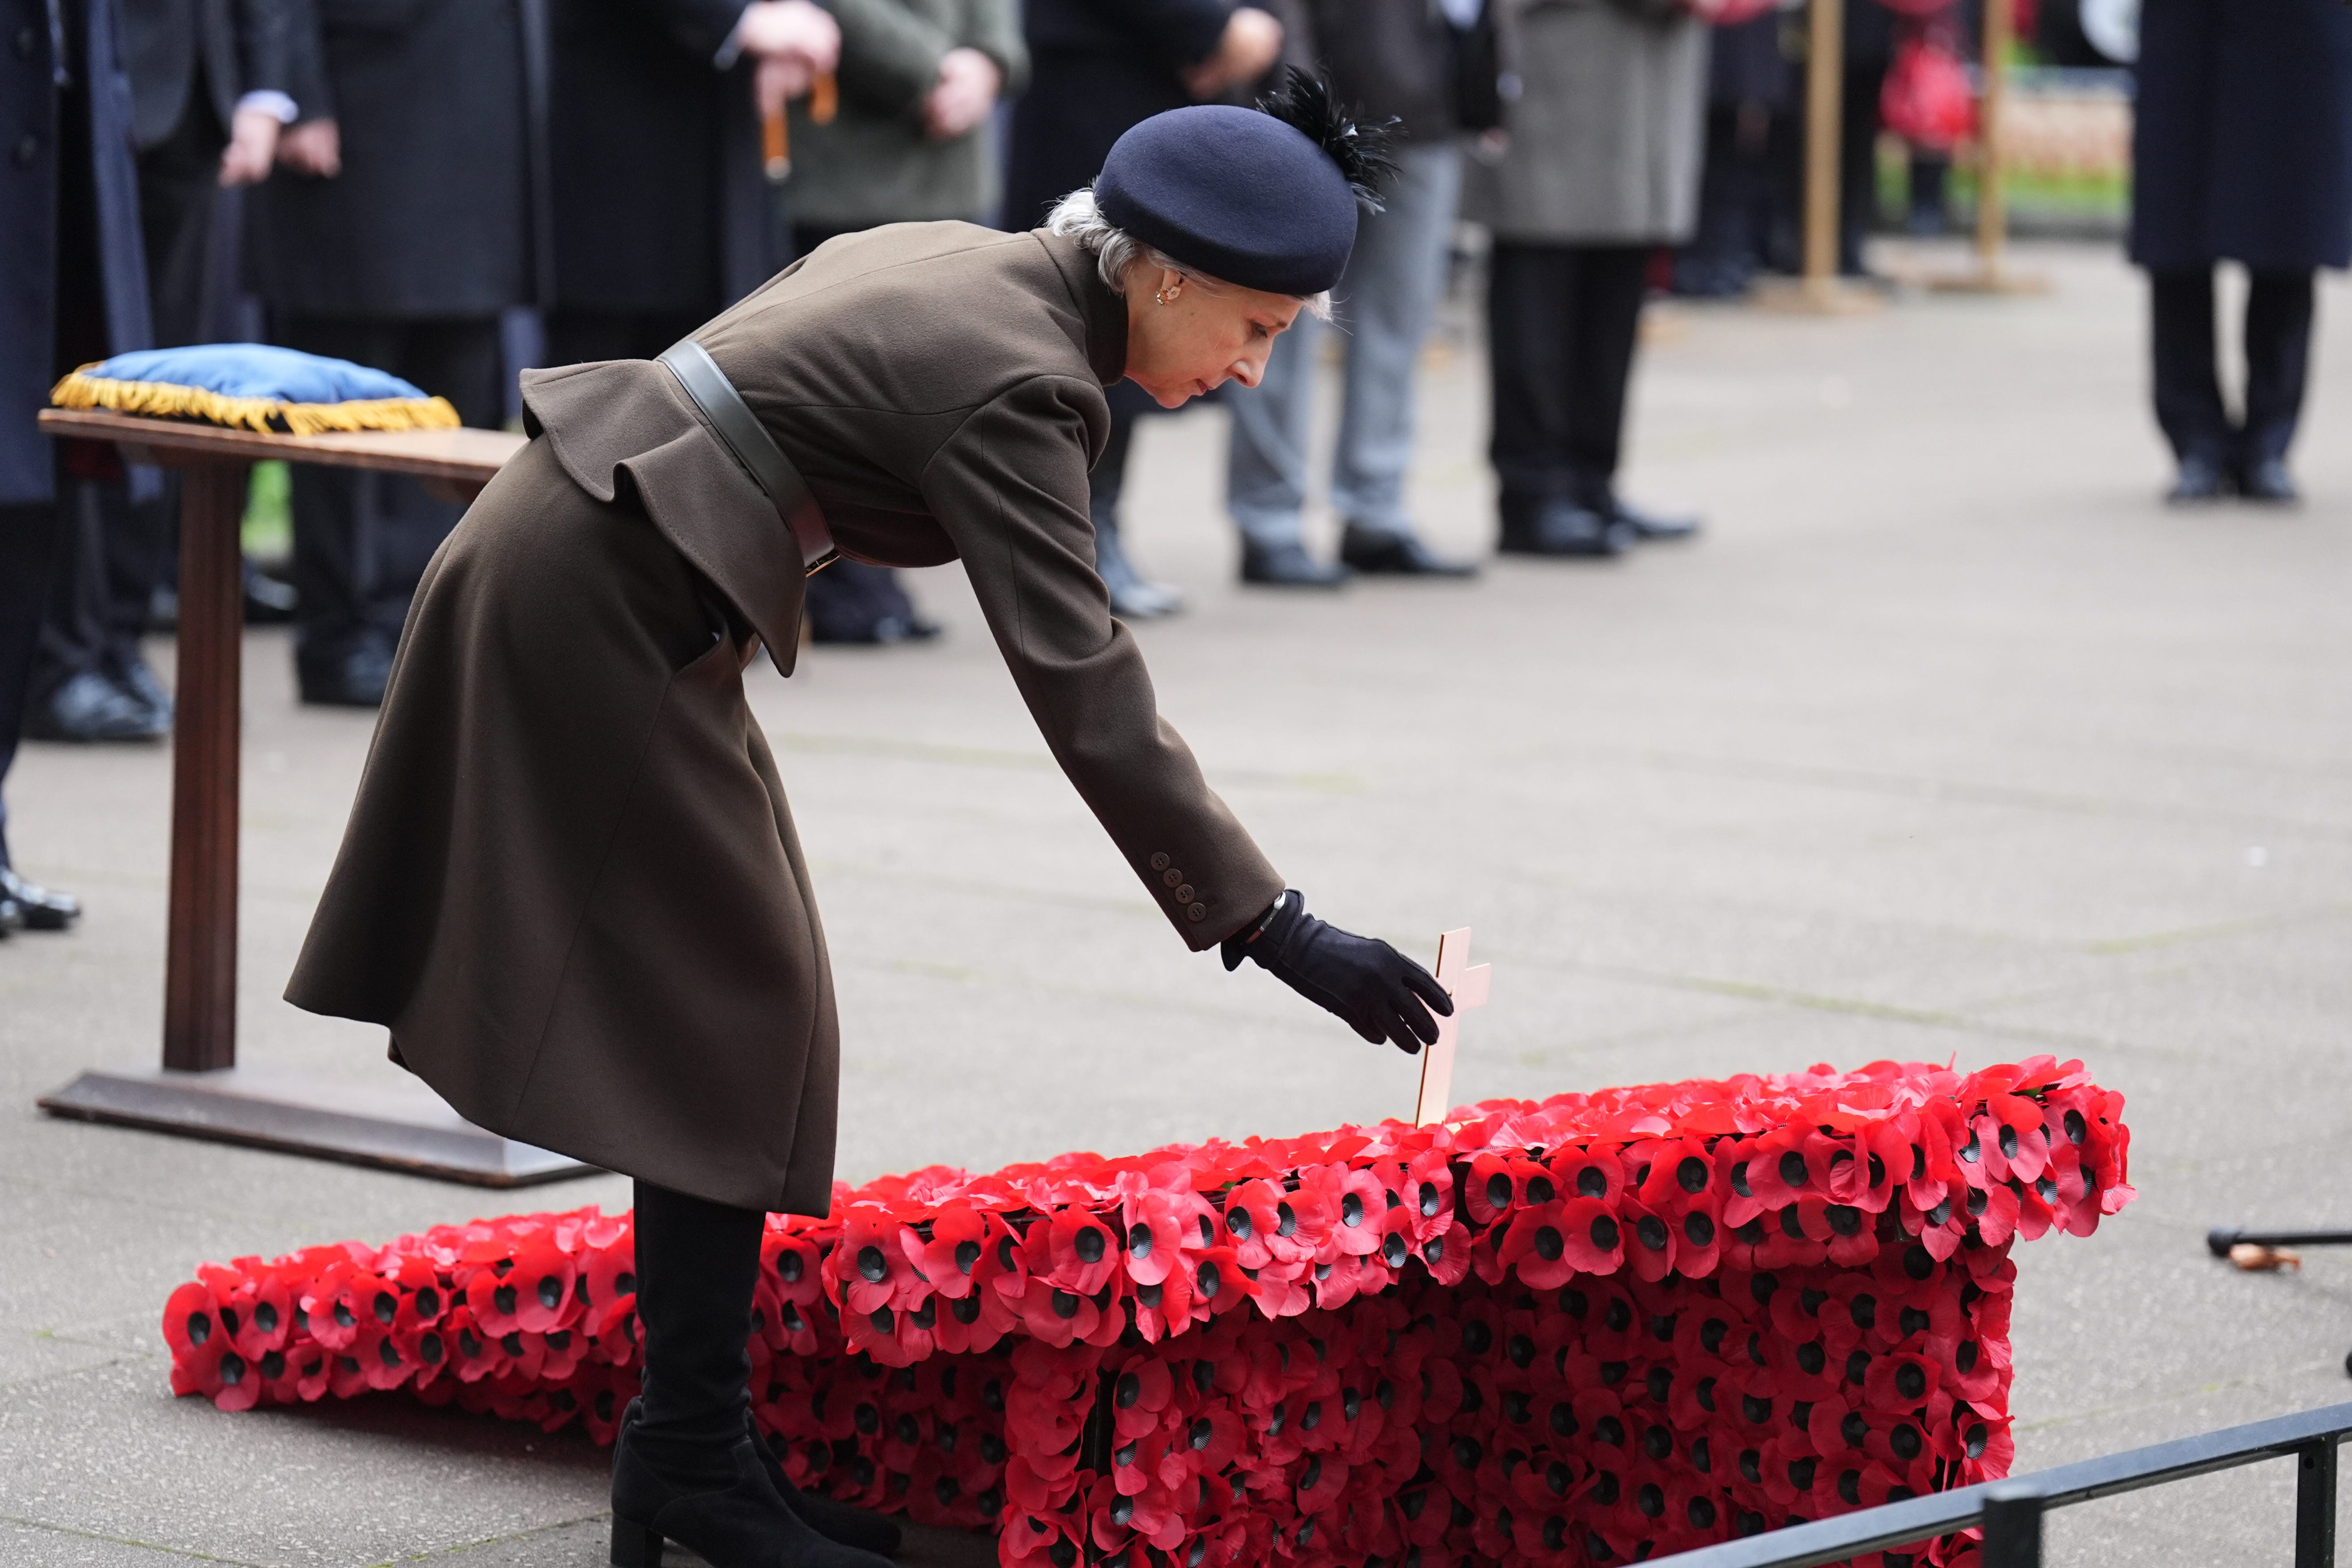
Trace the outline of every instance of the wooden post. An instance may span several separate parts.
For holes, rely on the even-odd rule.
[[[2007,92],[2006,65],[2014,39],[2014,0],[1984,0],[1980,99],[1979,119],[1979,184],[1976,246],[1979,268],[1988,284],[1998,288],[2001,271],[2001,252],[2007,237],[2002,127]]]
[[[1756,300],[1766,308],[1808,314],[1854,314],[1877,310],[1885,301],[1873,290],[1851,287],[1840,276],[1841,154],[1843,79],[1843,21],[1845,0],[1810,0],[1804,155],[1801,276],[1794,280],[1769,279],[1758,285]]]
[[[1811,0],[1808,58],[1803,262],[1806,293],[1822,299],[1835,292],[1839,271],[1840,180],[1843,78],[1843,0]]]
[[[213,460],[182,470],[183,491],[173,822],[167,946],[163,1065],[171,1069],[206,1071],[234,1067],[236,1059],[241,635],[243,605],[240,537],[247,468],[244,462]]]
[[[1977,139],[1978,203],[1973,268],[1964,273],[1927,278],[1928,286],[1939,291],[1997,294],[2028,294],[2047,291],[2048,279],[2009,272],[2004,260],[2007,224],[2003,128],[2009,93],[2006,65],[2015,39],[2014,0],[1985,0]]]

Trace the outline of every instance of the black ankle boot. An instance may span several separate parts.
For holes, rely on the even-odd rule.
[[[888,1568],[887,1560],[828,1539],[792,1511],[769,1480],[766,1464],[748,1436],[735,1444],[729,1457],[735,1475],[731,1486],[708,1490],[675,1485],[644,1462],[625,1432],[615,1445],[612,1493],[614,1519],[610,1559],[614,1568],[661,1568],[665,1543],[673,1541],[698,1553],[713,1568]]]
[[[895,1556],[901,1543],[901,1531],[894,1521],[820,1494],[803,1491],[791,1482],[777,1455],[753,1423],[748,1435],[772,1486],[793,1513],[821,1534],[836,1542],[884,1556]],[[641,1402],[633,1399],[625,1410],[619,1427],[624,1437],[642,1416]]]

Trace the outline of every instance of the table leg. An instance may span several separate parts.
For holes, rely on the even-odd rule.
[[[242,616],[241,527],[247,470],[243,463],[204,463],[182,470],[183,491],[173,821],[163,1046],[165,1068],[206,1071],[235,1066],[237,930],[240,698]]]

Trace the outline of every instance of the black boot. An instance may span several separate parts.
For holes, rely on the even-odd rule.
[[[826,1538],[793,1511],[770,1478],[769,1463],[751,1436],[750,1359],[747,1352],[765,1215],[684,1194],[639,1179],[635,1187],[638,1325],[644,1351],[644,1394],[614,1447],[613,1562],[624,1568],[658,1565],[661,1541],[673,1539],[699,1552],[717,1568],[884,1568],[886,1559]]]
[[[610,1560],[614,1568],[661,1568],[665,1542],[674,1541],[699,1554],[713,1568],[887,1568],[887,1560],[827,1539],[796,1516],[769,1481],[766,1465],[748,1436],[738,1440],[728,1456],[734,1479],[722,1489],[677,1483],[656,1471],[640,1455],[626,1431],[616,1443],[612,1493],[614,1517]]]
[[[895,1555],[901,1543],[901,1531],[893,1521],[822,1495],[803,1491],[791,1482],[779,1458],[753,1422],[746,1430],[774,1489],[795,1514],[823,1535],[837,1542],[886,1556]],[[641,1402],[633,1399],[624,1411],[619,1431],[624,1437],[641,1417]]]

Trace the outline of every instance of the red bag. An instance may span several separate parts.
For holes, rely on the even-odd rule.
[[[1937,42],[1913,40],[1901,45],[1883,85],[1880,107],[1882,124],[1918,149],[1945,152],[1976,133],[1976,112],[1973,90],[1966,70],[1949,48]]]
[[[1778,0],[1683,0],[1684,6],[1690,14],[1711,26],[1727,26],[1746,23],[1777,8]]]

